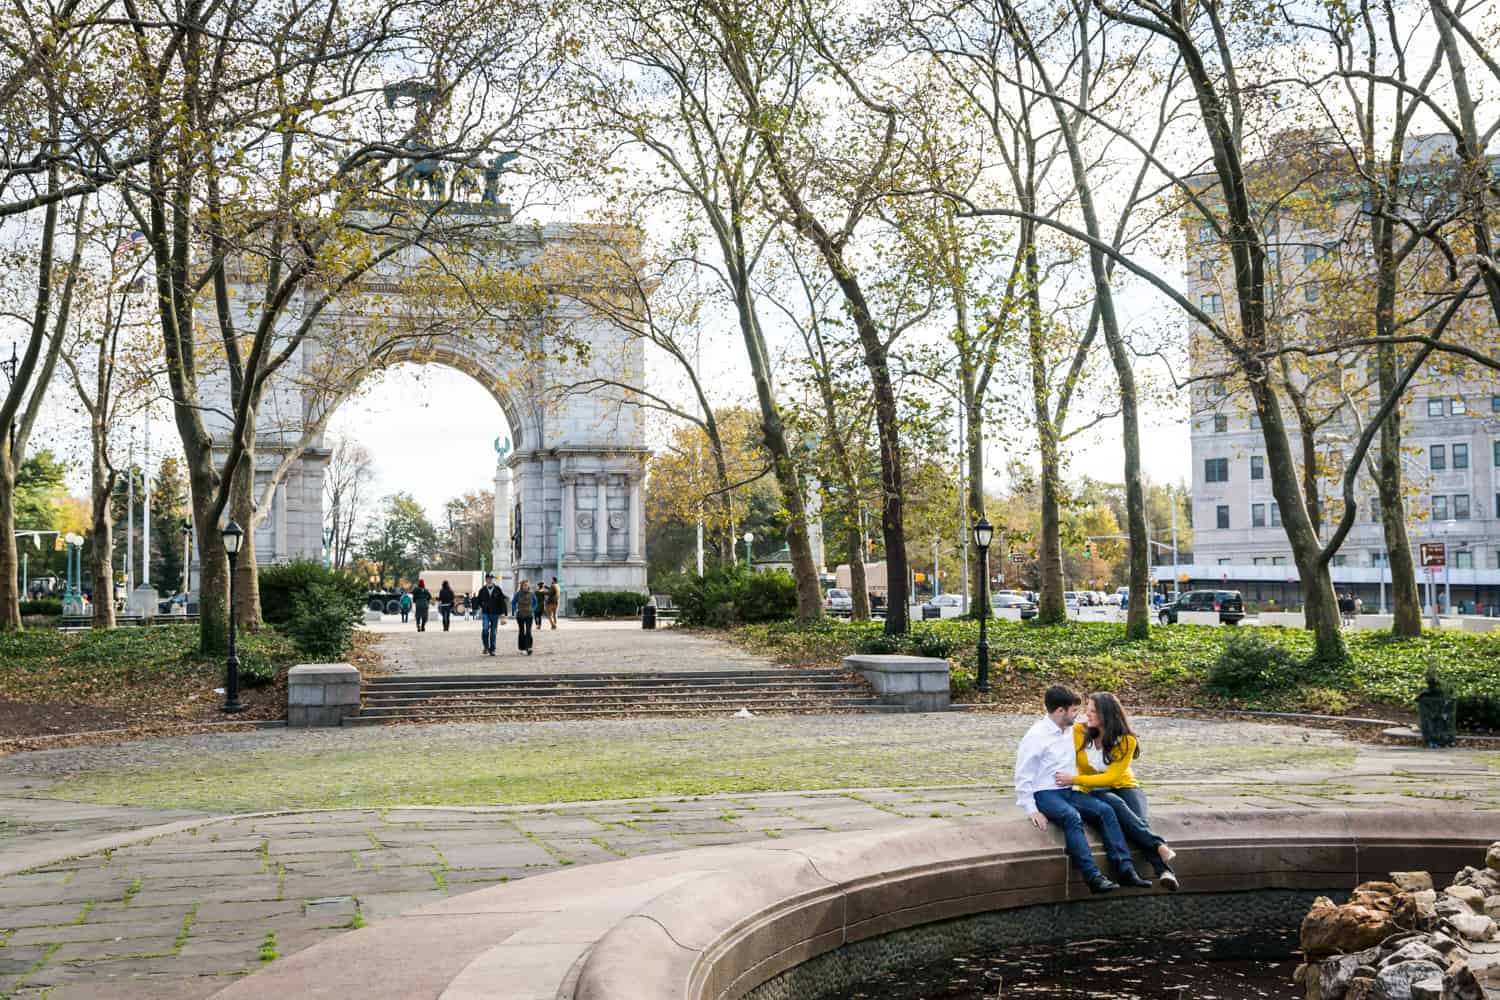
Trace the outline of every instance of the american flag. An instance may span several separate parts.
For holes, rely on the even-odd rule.
[[[131,230],[128,234],[122,235],[113,252],[113,257],[117,261],[145,243],[145,234],[139,230]]]

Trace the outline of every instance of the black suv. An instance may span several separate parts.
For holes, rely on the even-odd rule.
[[[1177,624],[1179,612],[1218,612],[1220,623],[1233,625],[1239,623],[1244,617],[1244,607],[1241,592],[1228,590],[1194,590],[1180,595],[1177,600],[1160,609],[1159,618],[1162,624]]]

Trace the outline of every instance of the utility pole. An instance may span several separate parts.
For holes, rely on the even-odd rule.
[[[1178,554],[1177,531],[1177,515],[1178,501],[1175,489],[1168,491],[1171,498],[1171,540],[1172,562],[1172,581],[1171,594],[1176,595],[1178,587]]]
[[[144,417],[144,446],[145,456],[143,461],[144,469],[143,476],[145,497],[142,515],[142,546],[143,550],[140,579],[140,587],[150,587],[151,529],[151,487],[150,432],[150,414],[148,408]]]
[[[127,548],[125,564],[125,587],[127,595],[133,591],[134,559],[134,494],[133,487],[135,466],[134,461],[134,448],[132,444],[127,470],[127,513],[126,532]],[[107,597],[113,601],[113,592]]]

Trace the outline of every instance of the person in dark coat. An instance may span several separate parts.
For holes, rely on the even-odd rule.
[[[443,580],[441,584],[438,599],[439,610],[443,628],[445,632],[450,630],[450,618],[455,601],[455,594],[447,580]]]
[[[412,600],[415,612],[415,622],[419,632],[425,631],[432,595],[430,591],[425,587],[425,580],[419,579],[417,586],[411,593]]]
[[[531,590],[529,582],[523,580],[514,596],[512,604],[512,612],[518,626],[518,650],[523,651],[531,656],[533,643],[532,628],[533,622],[540,614],[536,593]]]
[[[486,655],[495,656],[496,634],[499,620],[507,606],[506,595],[495,582],[493,574],[487,574],[484,585],[474,597],[470,605],[479,611],[482,623],[481,637],[483,650]]]

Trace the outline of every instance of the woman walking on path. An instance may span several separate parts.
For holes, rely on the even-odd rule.
[[[415,608],[415,615],[417,631],[421,632],[425,631],[429,613],[429,606],[432,599],[432,594],[425,586],[425,581],[419,578],[417,586],[410,595]]]
[[[443,631],[450,631],[450,619],[455,599],[455,594],[447,580],[442,580],[438,597],[438,602]]]
[[[518,626],[518,649],[531,656],[533,640],[532,629],[533,620],[539,613],[536,595],[532,590],[528,581],[522,580],[513,598],[512,611]]]
[[[1176,853],[1149,828],[1147,799],[1132,770],[1132,761],[1140,755],[1139,742],[1118,699],[1112,693],[1102,692],[1089,696],[1085,722],[1077,722],[1073,728],[1076,772],[1059,771],[1053,776],[1058,785],[1083,791],[1111,806],[1119,819],[1122,830],[1131,842],[1146,851],[1161,883],[1173,892],[1180,884],[1169,864]]]
[[[401,593],[399,600],[399,604],[402,623],[407,623],[409,614],[413,603],[411,595],[406,593]]]

